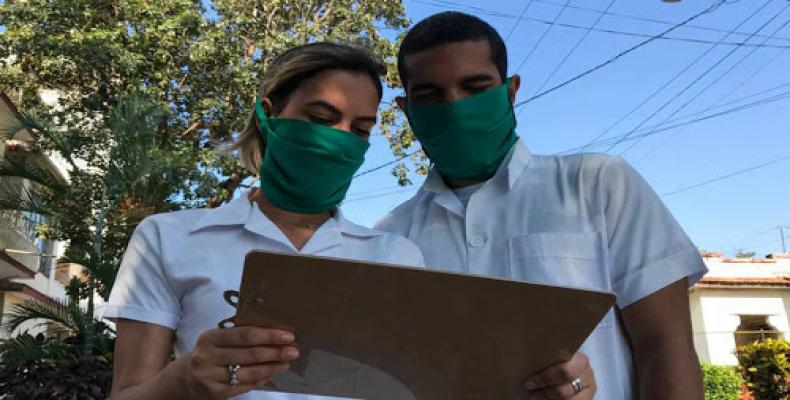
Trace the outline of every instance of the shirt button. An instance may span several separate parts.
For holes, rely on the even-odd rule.
[[[469,244],[469,246],[474,247],[479,247],[483,245],[485,241],[482,237],[478,236],[474,236],[470,239]]]

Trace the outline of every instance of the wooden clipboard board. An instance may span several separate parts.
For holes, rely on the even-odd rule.
[[[240,292],[226,291],[225,299],[237,308],[236,315],[223,323],[284,329],[295,333],[302,354],[289,371],[266,385],[267,390],[374,400],[430,400],[515,399],[524,398],[523,383],[527,377],[548,367],[569,360],[616,301],[615,294],[420,269],[336,259],[261,252],[254,251],[247,254]]]

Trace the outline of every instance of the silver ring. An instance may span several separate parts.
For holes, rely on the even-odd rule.
[[[571,386],[573,387],[574,393],[575,395],[580,393],[583,389],[583,382],[581,378],[576,378],[571,381]]]
[[[240,369],[240,365],[228,365],[227,368],[229,375],[229,385],[232,386],[237,386],[241,383],[240,382],[237,377],[237,373]]]

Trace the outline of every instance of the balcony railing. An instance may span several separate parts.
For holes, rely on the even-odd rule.
[[[37,239],[37,228],[45,222],[44,217],[38,214],[26,212],[18,212],[4,211],[0,213],[0,218],[2,221],[2,228],[10,229],[14,229],[20,233],[20,235],[28,239],[31,243],[35,243]]]

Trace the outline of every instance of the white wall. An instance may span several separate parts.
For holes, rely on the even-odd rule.
[[[768,315],[770,324],[783,333],[785,338],[790,337],[790,322],[788,318],[790,311],[790,288],[761,288],[753,289],[731,288],[713,288],[696,286],[690,293],[690,308],[691,312],[695,346],[701,361],[719,365],[737,365],[737,359],[735,355],[735,341],[734,332],[740,323],[740,315]]]

